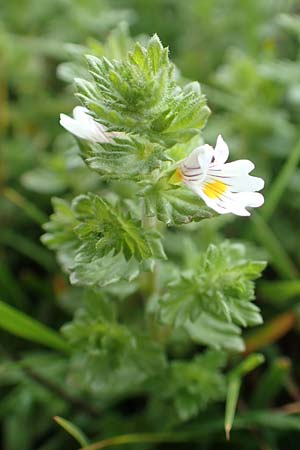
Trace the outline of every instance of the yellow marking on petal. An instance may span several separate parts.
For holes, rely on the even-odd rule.
[[[217,199],[221,197],[223,193],[227,191],[228,186],[224,183],[220,181],[216,180],[213,181],[205,184],[204,187],[203,191],[206,196],[212,199]]]
[[[172,184],[178,184],[182,183],[183,179],[183,176],[181,171],[178,167],[176,170],[170,178],[169,181]]]

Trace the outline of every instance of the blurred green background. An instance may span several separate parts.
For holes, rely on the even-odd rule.
[[[230,146],[233,158],[249,158],[256,163],[255,175],[266,179],[266,205],[248,221],[230,219],[224,222],[224,236],[248,240],[250,249],[256,245],[270,263],[258,285],[257,301],[265,319],[265,325],[249,337],[248,350],[263,350],[267,363],[247,379],[241,407],[288,408],[294,413],[300,412],[300,362],[299,337],[300,195],[300,0],[99,0],[0,0],[0,293],[0,299],[55,329],[70,319],[79,301],[79,290],[70,287],[58,267],[52,254],[40,244],[41,227],[51,211],[50,197],[82,193],[97,184],[97,177],[92,176],[70,148],[72,141],[60,127],[58,121],[60,112],[70,113],[75,101],[72,91],[66,82],[72,67],[64,63],[79,54],[82,45],[93,45],[93,38],[108,42],[108,51],[113,52],[115,28],[127,21],[132,37],[158,34],[165,45],[170,47],[170,55],[185,78],[200,81],[213,113],[203,134],[207,142],[214,143],[217,134],[221,133]],[[78,402],[76,394],[61,392],[60,382],[65,370],[64,360],[38,346],[1,331],[0,356],[1,430],[3,450],[44,450],[75,449],[77,444],[51,420],[54,414],[71,417],[91,434],[100,428],[107,435],[128,432],[138,418],[127,421],[128,411],[138,411],[139,404],[122,405],[99,420],[94,419],[88,404]],[[188,448],[276,449],[295,450],[299,445],[299,431],[286,431],[282,423],[276,431],[262,433],[256,430],[248,434],[236,431],[230,444],[225,444],[222,432],[210,435],[201,445],[191,444]],[[45,371],[45,379],[40,379],[35,372],[35,366]],[[163,448],[187,448],[186,444],[175,444]]]

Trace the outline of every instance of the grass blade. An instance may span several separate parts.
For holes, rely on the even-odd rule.
[[[264,356],[260,354],[252,354],[238,365],[229,375],[229,380],[227,394],[225,413],[225,418],[224,425],[226,437],[228,441],[230,438],[230,434],[233,424],[235,416],[238,399],[242,380],[242,377],[251,371],[264,362]]]
[[[88,440],[84,433],[75,425],[69,421],[61,417],[55,415],[54,420],[57,423],[68,433],[83,447],[88,446],[89,444]]]
[[[273,281],[269,281],[261,282],[259,286],[259,295],[265,300],[269,300],[270,303],[274,304],[283,305],[290,300],[300,295],[300,280],[278,281],[271,280]]]
[[[2,295],[10,299],[13,304],[18,307],[24,307],[28,305],[29,301],[20,284],[11,271],[9,266],[0,260],[0,291]]]
[[[11,201],[11,202],[19,207],[23,210],[26,215],[34,221],[41,225],[48,221],[48,217],[33,203],[28,200],[24,197],[18,192],[10,188],[6,188],[3,193],[5,197]]]
[[[82,450],[98,450],[114,446],[139,443],[196,442],[201,442],[205,436],[215,434],[221,431],[223,426],[222,420],[218,420],[201,423],[201,428],[196,430],[162,433],[146,433],[128,434],[120,435],[96,442],[81,449]],[[273,412],[269,410],[257,410],[241,414],[235,418],[235,429],[248,429],[256,426],[268,429],[282,431],[300,431],[300,416],[292,416],[283,412]]]
[[[224,428],[225,428],[226,439],[229,440],[230,438],[230,434],[232,427],[235,415],[241,384],[241,377],[234,376],[229,380],[226,403],[225,416]]]
[[[285,251],[280,242],[262,216],[257,213],[252,214],[253,219],[253,223],[255,227],[253,237],[263,245],[268,252],[271,258],[270,263],[281,277],[286,279],[293,279],[298,278],[298,272],[295,266],[289,256]]]
[[[266,194],[266,199],[264,207],[262,209],[262,215],[266,221],[269,221],[275,210],[287,186],[290,179],[298,164],[300,160],[300,140],[296,144],[290,153],[288,158],[282,168],[275,181],[269,190]]]
[[[47,271],[52,272],[56,267],[52,256],[45,248],[31,240],[29,240],[27,236],[23,236],[11,230],[2,230],[0,237],[0,242],[5,245],[9,247],[31,259],[46,269]]]
[[[287,382],[291,367],[291,363],[289,359],[284,357],[279,358],[275,359],[264,373],[261,378],[251,397],[251,405],[253,409],[259,409],[268,408],[281,390]]]
[[[34,342],[41,344],[59,351],[68,352],[70,350],[69,346],[59,334],[36,320],[28,316],[22,312],[7,304],[1,301],[0,302],[0,328],[1,328],[15,335]]]

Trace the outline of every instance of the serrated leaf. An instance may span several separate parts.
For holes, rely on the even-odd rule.
[[[184,187],[178,187],[168,183],[167,179],[161,179],[154,185],[149,188],[146,188],[143,193],[145,201],[146,214],[149,216],[156,216],[161,221],[169,225],[180,225],[189,223],[193,221],[197,222],[204,219],[213,217],[216,214],[209,208],[208,208],[200,198]]]
[[[188,320],[185,324],[184,328],[188,333],[193,341],[219,349],[242,352],[245,348],[243,340],[241,336],[241,330],[235,325],[231,323],[227,323],[203,312],[194,322]]]
[[[99,286],[103,287],[122,280],[132,281],[144,270],[151,270],[152,266],[146,266],[142,263],[138,263],[135,258],[128,260],[120,253],[114,256],[112,252],[104,256],[97,257],[92,255],[96,254],[93,248],[89,249],[87,246],[79,247],[70,275],[70,282],[75,285],[86,286]]]
[[[148,56],[147,54],[150,63],[150,67],[155,74],[159,69],[161,63],[161,59],[163,58],[165,52],[167,52],[167,49],[164,49],[158,36],[155,34],[150,40],[148,46]],[[166,58],[166,62],[167,64],[167,60]]]
[[[74,228],[77,223],[74,213],[71,208],[70,204],[66,201],[58,198],[53,198],[52,201],[54,212],[50,217],[50,221],[43,226],[43,227],[46,232],[41,238],[43,243],[52,250],[57,251],[57,258],[63,269],[68,272],[73,263],[78,245],[78,240],[74,231]]]
[[[82,79],[76,79],[78,95],[89,109],[94,112],[97,119],[110,129],[143,136],[146,142],[159,143],[166,147],[170,147],[179,142],[187,142],[203,128],[209,114],[209,110],[206,105],[206,100],[200,89],[191,87],[183,88],[177,84],[173,65],[168,58],[168,49],[162,46],[158,37],[154,36],[150,39],[147,47],[142,47],[138,42],[128,54],[126,59],[109,61],[104,56],[100,59],[92,55],[87,56],[93,82]]]
[[[164,258],[164,254],[156,254],[152,245],[152,240],[159,239],[160,235],[150,230],[143,230],[141,223],[130,218],[130,215],[126,216],[116,207],[114,207],[102,198],[94,194],[90,194],[78,196],[72,203],[72,208],[79,223],[75,229],[76,235],[84,242],[80,252],[90,251],[85,246],[90,246],[95,247],[95,257],[110,254],[112,250],[114,255],[118,254],[122,252],[128,261],[133,257],[140,261],[155,257]]]
[[[111,179],[131,179],[138,180],[149,174],[155,169],[159,169],[162,163],[166,158],[160,145],[145,142],[132,136],[130,137],[118,138],[114,139],[114,143],[108,144],[92,144],[80,143],[81,155],[83,159],[90,169],[95,171],[102,176]]]
[[[225,397],[225,378],[221,371],[226,362],[226,356],[224,352],[210,351],[204,353],[199,355],[188,361],[182,361],[176,360],[171,362],[166,376],[168,380],[167,386],[164,382],[164,390],[161,390],[161,396],[172,401],[179,417],[184,421],[196,416],[199,411],[205,409],[210,402],[220,400]]]
[[[44,226],[46,233],[42,238],[43,242],[58,253],[58,257],[65,270],[70,273],[70,279],[73,284],[92,286],[104,286],[122,280],[133,280],[143,271],[152,270],[155,258],[164,259],[165,255],[160,239],[160,234],[152,230],[144,230],[139,222],[131,217],[130,213],[124,214],[120,208],[114,206],[95,194],[77,196],[73,201],[71,206],[66,202],[58,199],[54,200],[55,213],[51,217],[51,221]]]
[[[252,303],[254,299],[254,285],[253,280],[260,276],[261,272],[266,264],[262,262],[253,262],[245,260],[245,250],[243,246],[225,242],[218,246],[210,245],[205,253],[201,254],[195,264],[196,268],[180,272],[174,281],[169,284],[165,293],[157,304],[157,310],[162,322],[177,327],[185,328],[193,340],[218,348],[228,348],[238,350],[243,350],[243,343],[240,337],[240,326],[250,326],[260,324],[262,320],[258,307]]]
[[[134,332],[125,324],[118,321],[116,306],[100,292],[90,292],[86,298],[85,305],[76,312],[74,319],[63,327],[63,332],[69,342],[77,351],[79,359],[75,355],[73,371],[78,374],[78,384],[92,391],[102,395],[102,398],[111,398],[129,390],[133,391],[146,380],[157,372],[161,372],[166,364],[164,355],[159,345],[152,340],[145,332]]]

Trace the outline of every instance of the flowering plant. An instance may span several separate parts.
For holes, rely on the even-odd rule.
[[[53,199],[54,213],[45,227],[43,242],[55,251],[72,284],[83,288],[85,299],[71,322],[63,326],[63,332],[73,349],[70,369],[77,388],[92,393],[95,401],[109,402],[141,393],[159,404],[158,408],[173,408],[176,421],[183,422],[195,416],[211,403],[224,399],[226,395],[226,376],[223,370],[229,353],[240,352],[245,348],[240,328],[262,323],[259,309],[254,303],[254,280],[260,275],[266,263],[247,258],[245,246],[228,241],[203,243],[201,221],[216,220],[216,214],[231,213],[242,216],[249,215],[248,207],[260,207],[264,196],[256,192],[263,188],[263,180],[249,175],[254,167],[252,162],[243,160],[227,163],[229,149],[222,137],[218,137],[215,149],[204,143],[201,132],[208,118],[209,110],[198,83],[184,83],[158,37],[154,35],[144,47],[136,42],[121,59],[108,60],[105,56],[87,55],[88,68],[85,78],[76,79],[77,95],[84,106],[76,106],[71,117],[61,113],[60,124],[76,138],[81,157],[88,167],[99,175],[99,183],[94,192],[84,192],[71,201]],[[198,344],[204,345],[207,349],[202,351]],[[181,359],[187,351],[190,357]]]

